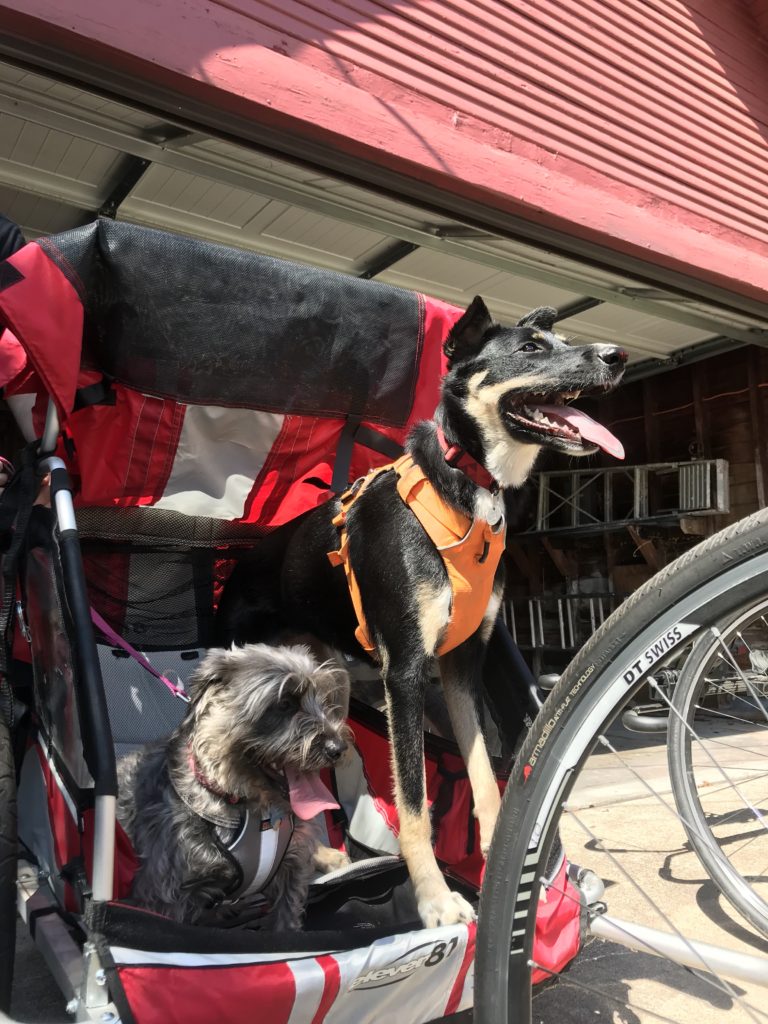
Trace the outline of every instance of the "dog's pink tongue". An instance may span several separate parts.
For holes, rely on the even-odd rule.
[[[285,773],[289,789],[291,807],[294,813],[303,820],[308,820],[325,810],[335,809],[339,806],[332,794],[321,780],[318,772],[299,772],[286,767]]]
[[[619,459],[624,459],[625,455],[622,443],[606,428],[594,420],[581,410],[568,406],[536,406],[545,416],[553,416],[565,421],[572,427],[579,431],[582,438],[592,442],[608,453]]]

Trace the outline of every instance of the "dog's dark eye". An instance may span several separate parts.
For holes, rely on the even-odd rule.
[[[539,351],[540,347],[536,344],[532,342],[528,342],[521,346],[520,351],[525,352],[532,352]]]
[[[288,713],[294,713],[298,708],[299,704],[298,699],[294,696],[286,696],[279,699],[278,706],[281,711]]]

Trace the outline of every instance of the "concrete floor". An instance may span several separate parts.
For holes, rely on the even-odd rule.
[[[570,861],[591,868],[605,881],[608,914],[665,931],[677,929],[693,940],[765,957],[768,976],[768,941],[751,928],[720,894],[691,849],[683,827],[668,805],[673,804],[667,770],[665,737],[654,741],[615,729],[608,736],[620,755],[605,751],[592,756],[569,801],[569,814],[563,817],[562,836]],[[536,1024],[580,1024],[597,1019],[622,1024],[644,1024],[667,1019],[687,1024],[731,1024],[768,1020],[768,989],[747,982],[731,983],[730,993],[697,977],[694,973],[647,953],[636,952],[600,939],[590,939],[571,971],[535,998]],[[728,749],[728,762],[733,777],[756,779],[745,790],[751,802],[768,815],[768,781],[763,777],[768,759],[768,730],[756,728],[740,739],[741,750]],[[758,891],[768,900],[768,830],[755,824],[748,847],[744,845],[739,870],[756,877]],[[706,804],[707,813],[734,809],[733,794],[720,787]],[[720,778],[710,766],[699,779],[705,790]],[[600,989],[599,998],[580,986]],[[668,915],[665,920],[646,897]]]

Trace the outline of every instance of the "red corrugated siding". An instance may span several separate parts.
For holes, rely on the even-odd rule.
[[[504,4],[493,0],[393,2],[284,0],[281,4],[225,3],[258,22],[259,37],[284,54],[390,102],[409,103],[502,149],[543,148],[554,158],[572,159],[588,170],[763,241],[768,241],[768,47],[757,35],[747,6],[725,0],[612,0],[540,0]]]
[[[768,0],[745,0],[756,22],[759,31],[764,38],[768,38]]]
[[[142,75],[160,91],[167,88],[252,125],[270,127],[325,146],[329,154],[350,156],[425,184],[439,203],[443,197],[467,200],[601,245],[605,250],[641,258],[768,302],[768,42],[763,34],[768,0],[265,0],[67,0],[0,0],[0,24],[9,32],[85,56],[99,66]]]

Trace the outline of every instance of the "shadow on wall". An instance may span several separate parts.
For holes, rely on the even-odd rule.
[[[747,124],[755,134],[768,142],[768,91],[766,87],[768,76],[768,0],[726,0],[720,3],[709,0],[681,0],[690,19],[706,45],[713,63],[735,95],[710,95],[709,102],[718,107],[730,107],[729,115]],[[703,80],[704,89],[712,89],[713,85]],[[750,153],[741,154],[749,159]]]

